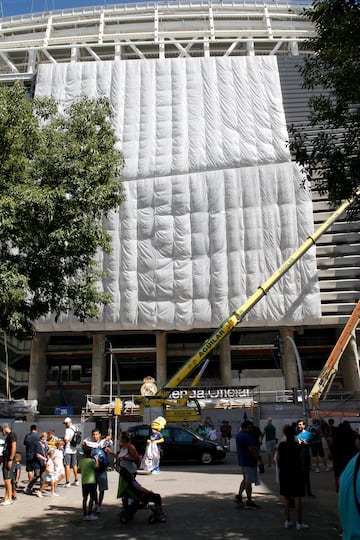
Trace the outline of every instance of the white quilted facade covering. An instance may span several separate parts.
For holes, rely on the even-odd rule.
[[[86,323],[86,330],[185,330],[217,327],[233,310],[238,308],[297,248],[313,231],[312,202],[298,167],[290,160],[276,57],[201,58],[77,63],[39,65],[35,95],[50,95],[65,104],[81,96],[109,96],[115,111],[114,125],[126,162],[123,179],[126,190],[126,201],[119,210],[109,215],[105,226],[112,234],[112,253],[98,258],[108,273],[101,286],[112,294],[112,303],[104,308],[101,319]],[[257,326],[314,323],[320,316],[320,298],[316,273],[315,248],[312,248],[247,315],[243,326]],[[37,328],[41,331],[82,331],[85,327],[71,316],[62,316],[56,324],[52,319],[38,321]]]

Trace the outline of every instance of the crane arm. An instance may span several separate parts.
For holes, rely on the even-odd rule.
[[[258,288],[240,308],[232,313],[204,343],[200,348],[180,369],[175,375],[173,375],[163,387],[159,389],[156,397],[166,398],[170,393],[172,388],[178,387],[206,358],[237,325],[242,321],[245,316],[267,293],[296,262],[315,244],[318,239],[333,223],[352,203],[360,194],[360,189],[352,198],[345,201],[300,247],[277,269],[273,275]]]
[[[309,394],[309,398],[311,398],[315,408],[318,408],[319,404],[319,400],[324,390],[338,370],[339,362],[359,323],[360,317],[360,300],[359,300],[352,313],[343,330],[328,359],[313,386]]]

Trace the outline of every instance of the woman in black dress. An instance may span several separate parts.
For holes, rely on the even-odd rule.
[[[295,525],[291,522],[290,515],[291,504],[294,500],[296,519],[296,530],[307,529],[309,526],[302,521],[302,502],[301,498],[305,495],[305,479],[302,449],[301,444],[295,439],[293,428],[289,425],[284,425],[283,432],[286,439],[279,444],[276,456],[277,463],[279,468],[279,475],[280,493],[284,498],[285,528],[289,528]]]

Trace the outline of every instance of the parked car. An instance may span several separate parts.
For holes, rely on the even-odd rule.
[[[162,446],[162,461],[183,461],[194,460],[199,461],[204,464],[209,464],[215,461],[224,459],[226,455],[226,450],[222,445],[208,440],[204,440],[197,434],[186,428],[168,425],[162,431],[165,440]],[[131,426],[128,430],[132,435],[132,441],[140,454],[144,453],[147,442],[150,432],[150,425]]]

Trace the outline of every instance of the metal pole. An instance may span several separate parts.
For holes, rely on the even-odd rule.
[[[304,380],[302,365],[299,353],[296,345],[295,342],[291,336],[287,336],[281,341],[289,340],[292,346],[295,355],[297,366],[299,380],[302,399],[303,413],[304,418],[306,422],[306,424],[308,419],[305,395]]]

